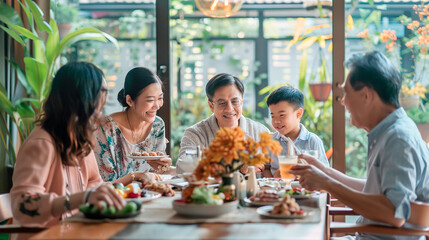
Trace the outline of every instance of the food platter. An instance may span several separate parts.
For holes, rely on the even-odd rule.
[[[148,161],[154,160],[158,160],[162,158],[169,158],[169,155],[155,156],[139,156],[129,155],[126,157],[133,159],[140,159]]]
[[[153,191],[146,190],[145,195],[144,197],[132,198],[125,198],[126,202],[127,201],[137,200],[143,203],[146,202],[148,202],[161,197],[161,193],[160,193]]]
[[[280,198],[277,202],[273,202],[259,201],[252,201],[252,200],[248,198],[244,198],[244,202],[249,206],[263,206],[272,205],[279,202],[281,200]]]
[[[301,215],[295,214],[288,215],[282,214],[272,214],[271,211],[273,210],[273,206],[262,206],[264,207],[259,207],[257,210],[257,212],[260,216],[268,218],[283,219],[300,219],[304,218],[313,214],[314,212],[311,208],[303,206],[300,208],[305,212]]]

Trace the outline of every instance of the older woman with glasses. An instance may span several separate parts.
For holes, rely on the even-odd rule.
[[[213,113],[210,117],[186,129],[181,142],[181,147],[177,163],[176,173],[190,172],[192,170],[188,164],[184,164],[184,159],[188,151],[199,145],[202,149],[207,148],[216,135],[218,129],[224,127],[231,128],[240,127],[245,133],[245,138],[249,137],[259,141],[259,134],[262,132],[269,132],[268,128],[259,123],[244,117],[242,114],[244,87],[243,83],[236,77],[225,73],[221,73],[210,79],[206,86],[206,92],[208,99],[208,103],[210,108]],[[257,165],[257,171],[263,171],[265,165]],[[247,173],[247,167],[244,167],[240,170],[244,173]]]

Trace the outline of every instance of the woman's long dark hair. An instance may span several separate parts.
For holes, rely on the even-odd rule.
[[[101,102],[100,100],[103,77],[103,72],[93,64],[84,62],[74,62],[62,66],[57,72],[53,80],[50,94],[43,106],[43,112],[38,121],[43,129],[47,131],[52,136],[55,141],[56,150],[60,153],[63,165],[76,165],[78,161],[89,154],[94,144],[93,139],[93,122],[97,117],[96,109]]]

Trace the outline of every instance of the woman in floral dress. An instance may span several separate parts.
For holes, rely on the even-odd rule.
[[[94,151],[98,162],[100,174],[104,181],[112,181],[121,182],[126,185],[135,180],[140,181],[155,180],[159,180],[159,175],[148,173],[149,171],[159,173],[170,173],[175,170],[170,168],[172,161],[169,157],[162,158],[158,160],[146,161],[142,159],[134,159],[127,157],[136,152],[160,152],[164,156],[167,142],[165,135],[165,128],[163,120],[155,114],[163,104],[163,99],[162,84],[160,80],[156,75],[146,68],[142,67],[137,67],[128,72],[125,79],[124,87],[118,94],[118,100],[126,110],[114,113],[104,118],[101,123],[95,134],[96,145]]]

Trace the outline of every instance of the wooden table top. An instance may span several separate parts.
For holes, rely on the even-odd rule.
[[[222,239],[226,238],[233,239],[293,239],[295,240],[302,239],[314,240],[319,239],[325,239],[326,227],[326,194],[321,194],[320,199],[321,221],[316,223],[236,223],[232,224],[218,223],[188,224],[144,223],[90,223],[68,222],[62,222],[32,237],[33,240],[50,239]]]

